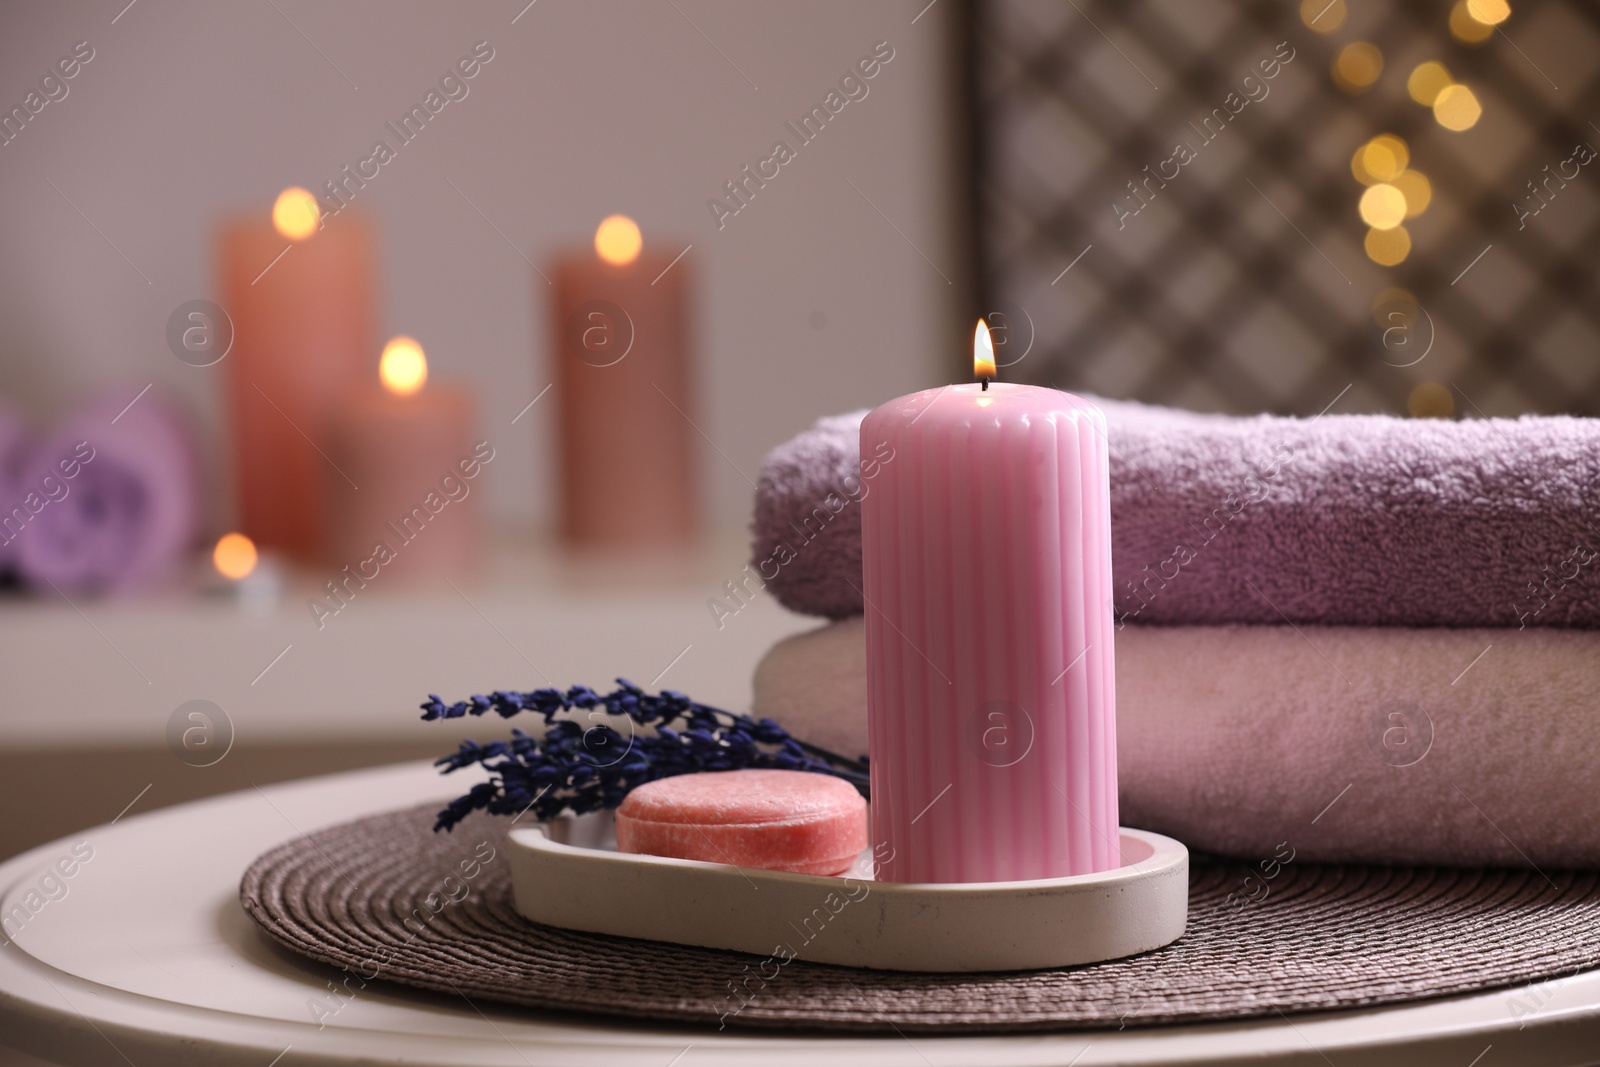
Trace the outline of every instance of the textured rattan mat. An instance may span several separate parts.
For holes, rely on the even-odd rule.
[[[438,803],[371,817],[294,840],[259,857],[242,878],[241,895],[246,910],[273,938],[297,953],[350,971],[349,989],[371,979],[530,1007],[710,1024],[861,1031],[983,1032],[1067,1029],[1225,1019],[1401,1002],[1530,982],[1600,966],[1600,873],[1333,866],[1293,862],[1277,867],[1194,859],[1188,932],[1177,943],[1143,956],[1075,969],[972,975],[940,975],[867,971],[566,931],[529,923],[512,906],[505,837],[509,819],[475,815],[449,835],[429,832]]]

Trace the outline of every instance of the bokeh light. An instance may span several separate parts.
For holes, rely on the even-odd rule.
[[[1411,249],[1411,237],[1403,225],[1387,229],[1373,229],[1369,230],[1364,241],[1364,249],[1370,259],[1381,266],[1394,266],[1404,261]]]
[[[1442,90],[1455,82],[1445,65],[1436,61],[1426,61],[1416,66],[1408,77],[1407,90],[1412,99],[1423,106],[1432,107],[1437,97]]]
[[[1488,26],[1498,25],[1510,17],[1511,11],[1507,0],[1466,0],[1466,6],[1469,14],[1475,21]]]
[[[1469,0],[1457,0],[1451,11],[1449,18],[1449,28],[1453,37],[1460,43],[1475,46],[1485,42],[1494,34],[1494,27],[1479,21],[1470,13]]]
[[[1301,0],[1300,13],[1303,22],[1314,31],[1325,34],[1334,32],[1342,26],[1348,14],[1345,0]]]
[[[1408,413],[1415,418],[1450,418],[1454,413],[1455,408],[1452,394],[1448,387],[1438,382],[1424,381],[1415,386],[1408,395],[1407,406]]]
[[[1474,93],[1467,86],[1458,83],[1449,86],[1440,91],[1433,104],[1434,117],[1441,126],[1454,131],[1464,131],[1475,125],[1481,116],[1482,108]]]
[[[254,570],[257,563],[258,553],[253,541],[242,533],[231,532],[218,539],[213,552],[213,563],[219,574],[232,580],[241,580]]]
[[[604,262],[616,266],[625,266],[634,262],[639,256],[642,246],[642,236],[638,226],[632,219],[622,215],[611,215],[602,221],[596,231],[594,242],[597,254]]]
[[[1356,41],[1345,45],[1336,54],[1331,67],[1332,76],[1336,85],[1347,93],[1358,93],[1370,88],[1378,79],[1384,67],[1383,53],[1374,45],[1365,41]]]
[[[407,336],[396,336],[386,343],[380,358],[379,374],[383,385],[388,391],[398,396],[408,396],[416,393],[423,388],[428,374],[426,359],[423,349],[417,341]]]
[[[1431,181],[1419,171],[1407,169],[1395,177],[1390,184],[1400,191],[1405,201],[1405,218],[1413,218],[1422,214],[1431,202],[1432,194]]]
[[[320,223],[320,211],[315,198],[309,191],[299,187],[291,187],[279,193],[272,210],[272,219],[275,228],[280,235],[291,241],[302,241],[316,232]]]
[[[1405,142],[1393,134],[1383,134],[1374,138],[1357,150],[1351,162],[1352,172],[1358,181],[1365,185],[1392,181],[1405,170],[1409,162],[1409,150]]]
[[[1367,146],[1363,145],[1353,155],[1351,161],[1351,171],[1357,181],[1363,185],[1370,185],[1375,183],[1379,180],[1367,171],[1364,159]]]
[[[1363,194],[1359,203],[1359,212],[1364,222],[1375,229],[1388,230],[1399,226],[1406,216],[1407,202],[1402,192],[1393,185],[1385,183],[1371,185]]]

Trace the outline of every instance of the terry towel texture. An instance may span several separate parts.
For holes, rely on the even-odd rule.
[[[1197,849],[1253,860],[1271,857],[1284,841],[1307,861],[1600,868],[1600,795],[1593,786],[1600,750],[1600,633],[1582,631],[1234,626],[1126,627],[1116,635],[1120,799],[1123,824],[1168,834]],[[754,709],[783,723],[798,736],[849,755],[865,751],[867,734],[864,630],[858,617],[787,639],[771,649],[756,671]]]
[[[1560,417],[1451,421],[1329,414],[1315,419],[1205,415],[1132,403],[1096,400],[1106,414],[1110,436],[1115,610],[1123,621],[1167,623],[1307,623],[1366,626],[1600,627],[1600,420]],[[768,455],[756,494],[752,567],[779,601],[798,612],[836,619],[861,613],[860,499],[894,459],[871,455],[860,465],[860,412],[825,419]]]

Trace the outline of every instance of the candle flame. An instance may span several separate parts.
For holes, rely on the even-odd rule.
[[[280,235],[289,240],[299,242],[311,236],[320,227],[320,212],[315,196],[301,187],[290,187],[279,194],[273,206],[272,215],[274,227]]]
[[[426,380],[428,372],[425,354],[419,343],[408,336],[396,336],[385,345],[380,360],[379,376],[385,389],[396,396],[409,396],[421,390]]]
[[[614,266],[626,266],[638,259],[642,246],[642,237],[638,226],[632,219],[622,215],[611,215],[604,219],[597,229],[594,242],[597,254],[601,260]]]
[[[219,539],[213,551],[213,562],[218,573],[227,578],[237,581],[247,576],[255,569],[258,558],[257,550],[251,539],[242,533],[230,532]]]
[[[988,327],[984,319],[980,318],[975,329],[974,342],[974,376],[983,380],[996,378],[996,368],[992,338]]]

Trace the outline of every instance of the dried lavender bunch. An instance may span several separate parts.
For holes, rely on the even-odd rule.
[[[618,806],[631,790],[649,781],[686,773],[753,768],[783,769],[832,774],[850,782],[865,796],[869,792],[866,759],[852,760],[798,740],[770,718],[757,719],[697,703],[680,692],[666,689],[654,696],[620,677],[617,690],[603,696],[586,686],[518,692],[495,692],[446,706],[435,694],[420,706],[427,721],[482,715],[492,710],[505,719],[526,711],[542,715],[546,727],[541,739],[512,727],[511,739],[482,745],[467,739],[456,753],[435,760],[445,774],[479,763],[493,775],[439,812],[434,830],[449,830],[476,809],[507,816],[530,811],[544,821],[567,809],[579,814]],[[580,710],[588,724],[558,714]],[[626,724],[626,736],[611,723]]]

